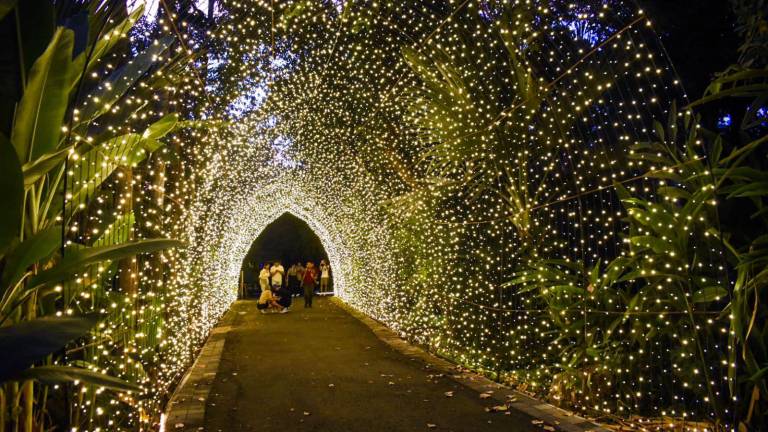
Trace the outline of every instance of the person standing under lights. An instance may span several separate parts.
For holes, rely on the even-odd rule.
[[[320,293],[325,293],[329,292],[328,285],[329,287],[330,271],[330,266],[325,260],[321,260],[320,266]]]
[[[272,290],[277,293],[279,293],[282,287],[283,283],[283,277],[285,273],[284,267],[282,266],[280,260],[275,261],[270,270]]]
[[[314,263],[308,261],[302,280],[302,286],[304,293],[304,308],[312,308],[312,298],[313,298],[317,275]]]
[[[270,289],[270,263],[265,263],[262,268],[259,274],[259,281],[260,291],[263,292]]]

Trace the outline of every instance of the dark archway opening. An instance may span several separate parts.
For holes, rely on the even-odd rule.
[[[243,292],[248,298],[258,294],[258,273],[264,263],[280,260],[286,268],[295,263],[312,261],[317,265],[321,260],[330,261],[319,237],[306,222],[290,213],[286,212],[269,224],[265,228],[253,242],[244,260],[242,270]]]

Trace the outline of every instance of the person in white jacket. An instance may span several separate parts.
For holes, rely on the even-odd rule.
[[[328,263],[324,260],[322,260],[319,267],[320,273],[320,293],[325,293],[329,292],[329,291],[330,267]]]
[[[265,263],[262,268],[259,274],[259,285],[262,292],[266,290],[270,290],[270,263]]]

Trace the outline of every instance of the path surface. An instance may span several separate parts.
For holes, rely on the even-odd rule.
[[[508,414],[485,412],[494,402],[480,398],[478,393],[446,377],[437,377],[426,364],[396,351],[376,337],[369,328],[327,299],[316,298],[314,308],[304,309],[300,298],[290,313],[264,315],[257,312],[254,301],[237,302],[234,307],[237,315],[227,336],[221,363],[206,406],[205,431],[322,431],[326,432],[357,431],[502,431],[509,432],[542,431],[531,424],[531,417],[514,410]],[[446,397],[445,392],[453,392],[453,397]]]

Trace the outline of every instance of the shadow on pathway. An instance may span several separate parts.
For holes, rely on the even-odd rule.
[[[207,403],[204,431],[366,431],[503,431],[507,432],[542,431],[531,423],[532,418],[520,412],[496,413],[485,411],[495,402],[481,399],[478,393],[446,377],[440,377],[421,361],[397,352],[376,337],[369,328],[327,299],[317,297],[314,309],[303,309],[301,300],[294,304],[294,310],[286,314],[259,314],[254,301],[236,302],[231,313],[235,313],[232,329],[227,335],[219,370]],[[445,392],[454,392],[452,397],[446,397]]]

